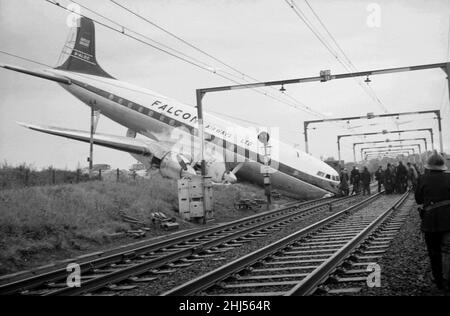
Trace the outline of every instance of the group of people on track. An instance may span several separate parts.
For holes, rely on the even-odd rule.
[[[343,169],[340,174],[340,189],[343,195],[352,195],[361,193],[364,195],[371,195],[370,187],[373,177],[378,183],[378,192],[381,192],[383,186],[386,194],[391,194],[395,193],[402,194],[409,188],[414,190],[417,185],[418,178],[421,173],[417,164],[408,162],[406,167],[401,160],[397,165],[388,163],[384,170],[381,165],[373,175],[365,166],[361,173],[356,165],[354,166],[349,175],[346,168]],[[350,185],[353,187],[350,193]]]
[[[340,178],[340,189],[343,195],[351,195],[358,194],[362,191],[365,196],[366,192],[370,196],[370,185],[372,178],[372,176],[367,167],[364,167],[364,170],[360,173],[357,167],[353,167],[353,168],[349,176],[346,167],[341,171]],[[349,184],[352,185],[352,190],[350,193],[350,188]]]
[[[416,164],[407,163],[406,167],[400,160],[396,165],[388,163],[384,170],[381,165],[374,174],[375,179],[378,183],[378,192],[381,192],[383,186],[386,194],[403,194],[409,189],[414,190],[416,203],[422,205],[419,209],[419,213],[421,220],[421,226],[431,265],[433,280],[439,289],[443,289],[450,293],[450,173],[446,172],[447,168],[444,157],[435,151],[429,157],[424,169],[419,168]],[[370,184],[372,176],[366,166],[361,173],[355,165],[349,175],[345,167],[340,174],[340,188],[343,195],[359,194],[362,186],[363,194],[370,193]],[[349,184],[353,186],[351,194],[349,188]]]

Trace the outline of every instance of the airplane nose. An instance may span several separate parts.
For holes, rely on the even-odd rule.
[[[225,173],[223,177],[224,182],[230,183],[233,184],[231,183],[235,183],[237,182],[237,178],[233,173],[228,171],[228,172]]]

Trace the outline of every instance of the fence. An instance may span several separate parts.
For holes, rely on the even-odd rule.
[[[71,184],[90,181],[116,181],[118,182],[130,179],[136,179],[137,175],[136,172],[129,172],[117,169],[105,171],[99,170],[94,172],[91,179],[88,174],[80,169],[74,171],[51,168],[36,170],[27,166],[23,165],[15,167],[5,165],[0,167],[0,190],[20,188],[34,186],[54,185],[65,184]]]

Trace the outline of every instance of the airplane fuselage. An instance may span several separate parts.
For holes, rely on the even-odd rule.
[[[92,106],[102,114],[127,128],[131,131],[149,138],[172,145],[175,151],[180,151],[194,161],[199,161],[200,155],[199,136],[197,117],[195,108],[163,96],[152,91],[113,79],[61,70],[48,70],[53,74],[68,78],[73,82],[69,85],[61,85],[72,94],[89,106]],[[339,177],[336,171],[328,165],[320,160],[274,138],[270,140],[271,154],[270,166],[276,170],[271,176],[272,187],[285,190],[300,198],[309,199],[322,197],[327,194],[334,194],[338,192]],[[228,169],[232,169],[240,163],[245,162],[236,174],[239,178],[262,185],[263,179],[260,168],[263,161],[264,146],[258,141],[258,129],[244,128],[236,124],[205,113],[204,126],[206,140],[206,150],[205,159],[213,163],[222,159]],[[144,163],[148,162],[148,157],[133,156]]]

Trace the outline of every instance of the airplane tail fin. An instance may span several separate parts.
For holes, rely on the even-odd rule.
[[[81,17],[78,20],[78,25],[73,33],[69,37],[64,47],[61,57],[64,61],[56,69],[71,71],[81,73],[115,79],[105,71],[102,68],[98,63],[96,59],[95,25],[93,21],[85,17]]]

